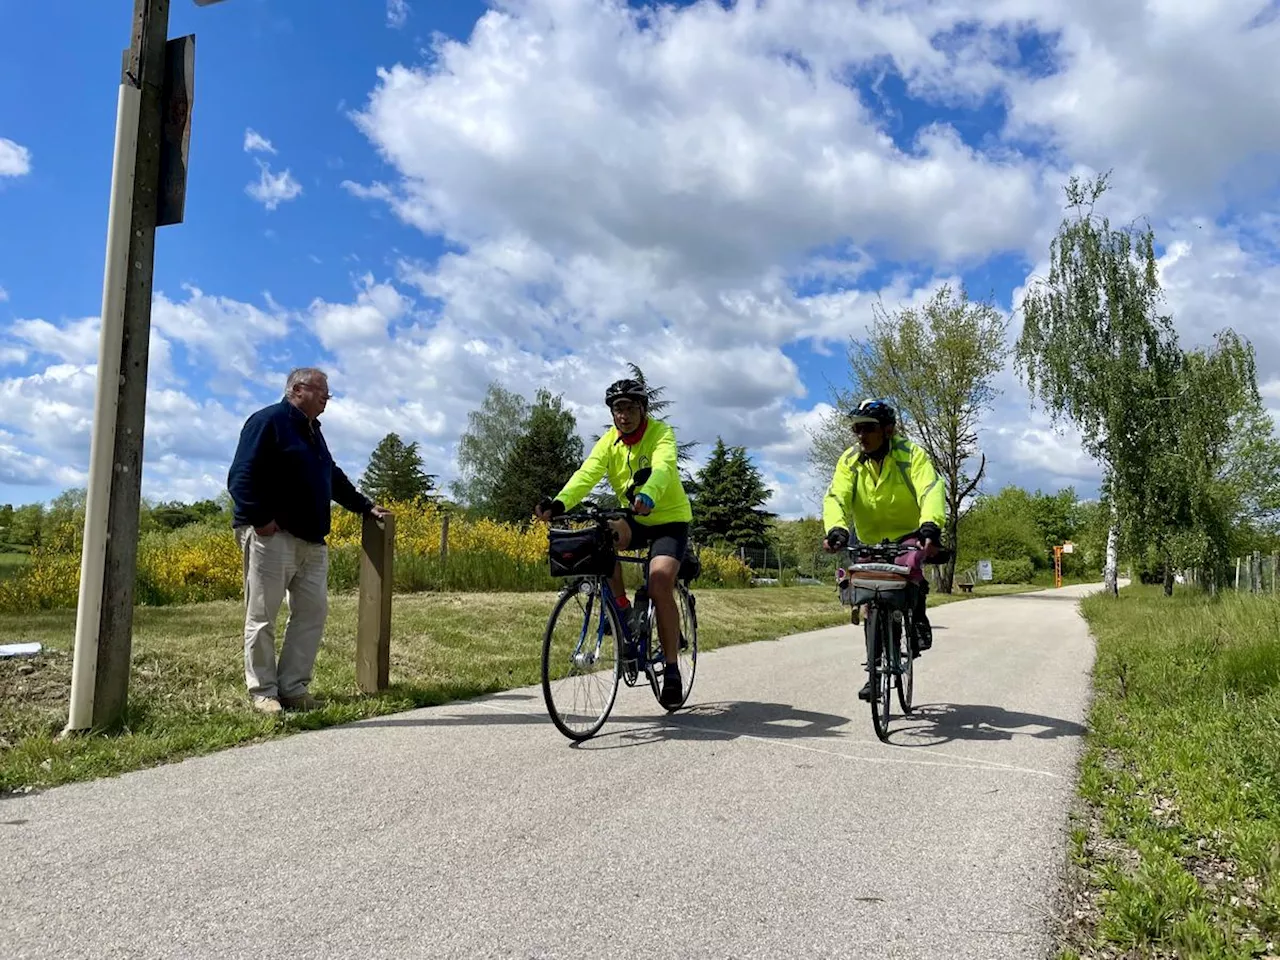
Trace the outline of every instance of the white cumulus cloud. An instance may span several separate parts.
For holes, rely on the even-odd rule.
[[[407,0],[387,0],[386,13],[386,21],[389,28],[400,29],[406,25],[411,9]]]
[[[294,178],[290,170],[286,169],[279,173],[272,173],[269,163],[258,160],[260,175],[258,181],[247,184],[245,191],[252,198],[260,203],[268,210],[275,210],[280,204],[295,199],[303,193],[302,185]]]
[[[246,128],[244,138],[243,148],[245,152],[263,152],[271,154],[276,154],[277,152],[270,140],[251,128]]]
[[[18,177],[27,175],[31,170],[31,154],[29,149],[9,139],[0,137],[0,177]]]

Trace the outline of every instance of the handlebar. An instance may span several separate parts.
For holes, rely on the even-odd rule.
[[[618,520],[638,516],[633,508],[601,508],[590,505],[584,505],[551,519],[553,524],[558,521],[575,522],[589,521],[602,524],[612,520]]]
[[[923,551],[925,546],[919,543],[904,543],[891,541],[886,539],[877,544],[870,544],[859,542],[850,542],[843,552],[847,553],[851,558],[863,558],[878,562],[894,563],[901,554]],[[951,551],[941,547],[933,556],[926,558],[924,562],[931,565],[939,565],[947,563],[951,558]]]
[[[922,551],[924,546],[914,543],[896,543],[887,539],[878,544],[872,544],[860,542],[850,542],[844,551],[851,556],[870,557],[877,559],[884,559],[889,562],[904,553]]]

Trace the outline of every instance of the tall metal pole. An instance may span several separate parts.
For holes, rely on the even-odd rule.
[[[169,0],[135,0],[131,42],[123,65],[104,287],[99,376],[91,459],[68,731],[114,726],[122,719],[126,704],[131,648],[155,241],[159,193]]]

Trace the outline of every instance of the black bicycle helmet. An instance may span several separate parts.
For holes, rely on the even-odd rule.
[[[611,408],[616,401],[623,399],[632,399],[644,405],[648,403],[648,393],[644,385],[639,381],[627,378],[616,381],[608,387],[605,393],[605,402],[607,407]]]
[[[896,425],[896,414],[892,406],[883,400],[875,399],[866,399],[859,404],[857,408],[849,414],[849,421],[852,426],[861,423],[875,423],[885,428]]]

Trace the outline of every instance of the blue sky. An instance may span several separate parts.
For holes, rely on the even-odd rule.
[[[329,369],[337,399],[325,418],[331,444],[353,476],[388,429],[421,442],[430,472],[452,477],[455,440],[491,379],[530,394],[540,385],[566,394],[587,434],[599,419],[599,392],[629,359],[669,386],[682,434],[709,448],[717,435],[748,446],[778,491],[774,507],[789,516],[816,508],[803,450],[825,413],[826,382],[844,380],[844,343],[864,329],[877,296],[890,308],[923,301],[941,282],[958,282],[1014,313],[1025,280],[1044,266],[1067,174],[1113,169],[1112,215],[1151,217],[1163,244],[1165,285],[1183,338],[1202,343],[1227,322],[1255,341],[1268,400],[1280,407],[1280,348],[1268,314],[1279,290],[1274,174],[1280,135],[1257,123],[1280,71],[1270,50],[1280,26],[1258,16],[1266,3],[1224,0],[1187,8],[1009,0],[948,11],[927,3],[853,7],[838,0],[773,0],[759,5],[669,4],[641,23],[607,0],[318,4],[295,0],[230,0],[210,8],[173,0],[170,35],[196,33],[196,93],[186,223],[159,231],[145,494],[153,498],[213,496],[220,490],[241,420],[275,397],[290,365],[316,363]],[[0,423],[0,503],[41,501],[85,480],[120,50],[129,42],[130,2],[78,2],[1,5],[0,84],[35,94],[0,98]],[[1093,492],[1097,473],[1070,432],[1055,432],[1008,371],[982,434],[993,489],[1006,482]],[[291,185],[270,203],[245,188],[288,171]]]

